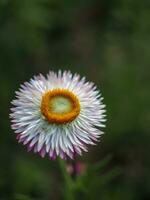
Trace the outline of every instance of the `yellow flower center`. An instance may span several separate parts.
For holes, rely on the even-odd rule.
[[[70,91],[66,89],[54,89],[46,92],[42,97],[41,107],[41,111],[45,118],[51,123],[64,124],[72,121],[79,115],[80,111],[80,104],[78,98]]]

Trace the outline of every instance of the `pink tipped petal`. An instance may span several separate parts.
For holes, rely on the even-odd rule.
[[[76,154],[81,155],[83,151],[88,151],[87,146],[90,145],[95,145],[100,139],[103,132],[99,129],[105,127],[106,116],[105,112],[106,112],[105,106],[102,102],[103,98],[101,94],[93,82],[88,82],[85,77],[81,78],[79,74],[73,74],[69,71],[63,71],[59,70],[57,74],[51,70],[46,77],[41,74],[32,78],[29,82],[26,82],[20,86],[19,90],[15,92],[15,99],[11,102],[12,106],[10,116],[11,123],[11,127],[16,134],[16,138],[20,144],[21,143],[27,146],[27,151],[33,151],[34,153],[38,153],[41,157],[45,157],[46,153],[52,161],[58,156],[64,159],[69,158],[73,160]],[[52,117],[47,117],[50,111],[49,110],[50,103],[49,101],[46,108],[44,103],[44,109],[42,109],[43,95],[44,97],[47,92],[59,90],[64,90],[71,93],[75,98],[78,103],[78,114],[70,121],[61,121],[64,123],[58,123],[59,119],[63,117],[61,109],[63,109],[62,105],[67,105],[70,110],[69,104],[62,104],[57,100],[54,105],[57,111],[60,118],[57,118],[57,123],[49,121]],[[68,97],[67,102],[71,102]],[[68,113],[72,111],[67,110]],[[54,115],[52,112],[50,116]]]
[[[45,157],[46,153],[45,147],[43,147],[39,152],[40,155],[43,159]]]

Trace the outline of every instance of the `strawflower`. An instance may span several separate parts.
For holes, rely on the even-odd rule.
[[[94,83],[86,81],[85,77],[81,78],[78,74],[73,74],[69,71],[60,71],[57,73],[50,71],[46,77],[42,75],[34,76],[29,82],[25,82],[16,93],[16,99],[12,101],[11,116],[12,128],[16,134],[17,140],[25,145],[27,145],[28,151],[32,150],[36,153],[38,153],[43,157],[47,154],[51,159],[55,159],[58,156],[64,159],[69,157],[73,159],[76,154],[82,155],[82,151],[87,151],[87,145],[91,144],[92,145],[96,143],[103,132],[99,128],[106,126],[102,123],[105,122],[105,106],[102,102],[103,99],[100,93]]]

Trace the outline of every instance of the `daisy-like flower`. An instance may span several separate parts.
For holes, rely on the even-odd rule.
[[[25,82],[16,93],[16,99],[12,101],[13,107],[11,109],[12,113],[10,114],[12,125],[12,129],[15,131],[17,140],[25,145],[27,145],[28,151],[32,150],[36,153],[38,152],[43,158],[47,153],[52,160],[59,156],[64,160],[68,157],[73,158],[75,154],[82,154],[82,151],[87,151],[87,145],[94,144],[100,137],[102,133],[99,128],[104,126],[103,122],[105,122],[105,106],[102,102],[103,98],[95,85],[91,82],[86,82],[85,77],[81,78],[78,74],[72,75],[71,72],[67,71],[55,73],[50,71],[46,78],[41,74],[35,77],[28,82]]]

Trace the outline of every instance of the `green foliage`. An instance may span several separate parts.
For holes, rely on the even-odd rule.
[[[105,197],[107,192],[108,194],[107,187],[112,184],[113,179],[114,179],[121,174],[121,170],[117,167],[114,167],[110,170],[106,170],[108,171],[104,172],[105,169],[109,163],[111,158],[110,156],[109,156],[104,159],[92,165],[90,164],[86,166],[87,168],[84,172],[83,174],[77,175],[78,176],[74,178],[76,179],[72,179],[66,170],[66,166],[64,162],[65,161],[60,160],[60,165],[62,172],[65,184],[63,190],[64,199],[68,200],[72,200],[79,199],[79,198],[92,200],[97,198],[97,192],[101,192],[99,194],[99,199],[104,199],[102,198],[109,199],[109,196]]]
[[[149,51],[150,53],[150,2],[146,0],[114,0],[110,1],[100,0],[75,1],[71,0],[60,1],[48,0],[0,0],[0,99],[1,103],[0,110],[1,115],[0,126],[1,133],[0,142],[0,157],[1,161],[0,170],[0,199],[9,200],[30,200],[38,199],[43,200],[56,199],[73,199],[130,200],[146,200],[150,198],[150,162],[149,158],[150,122],[149,104],[150,100],[149,86],[150,81],[149,76],[150,70],[149,66],[150,60]],[[47,73],[49,69],[54,70],[60,69],[68,69],[86,76],[88,80],[95,82],[102,91],[107,108],[107,114],[108,118],[107,127],[101,141],[98,146],[89,148],[89,154],[83,154],[82,160],[88,165],[86,172],[80,176],[74,181],[65,173],[66,170],[64,164],[56,161],[50,161],[28,153],[22,146],[17,144],[14,134],[10,127],[9,116],[10,101],[14,98],[14,91],[18,89],[20,83],[28,80],[34,75],[40,73]],[[108,158],[102,159],[110,153],[113,155],[111,160],[107,163]],[[59,163],[61,166],[61,171],[59,168]],[[62,177],[60,172],[64,172]]]

